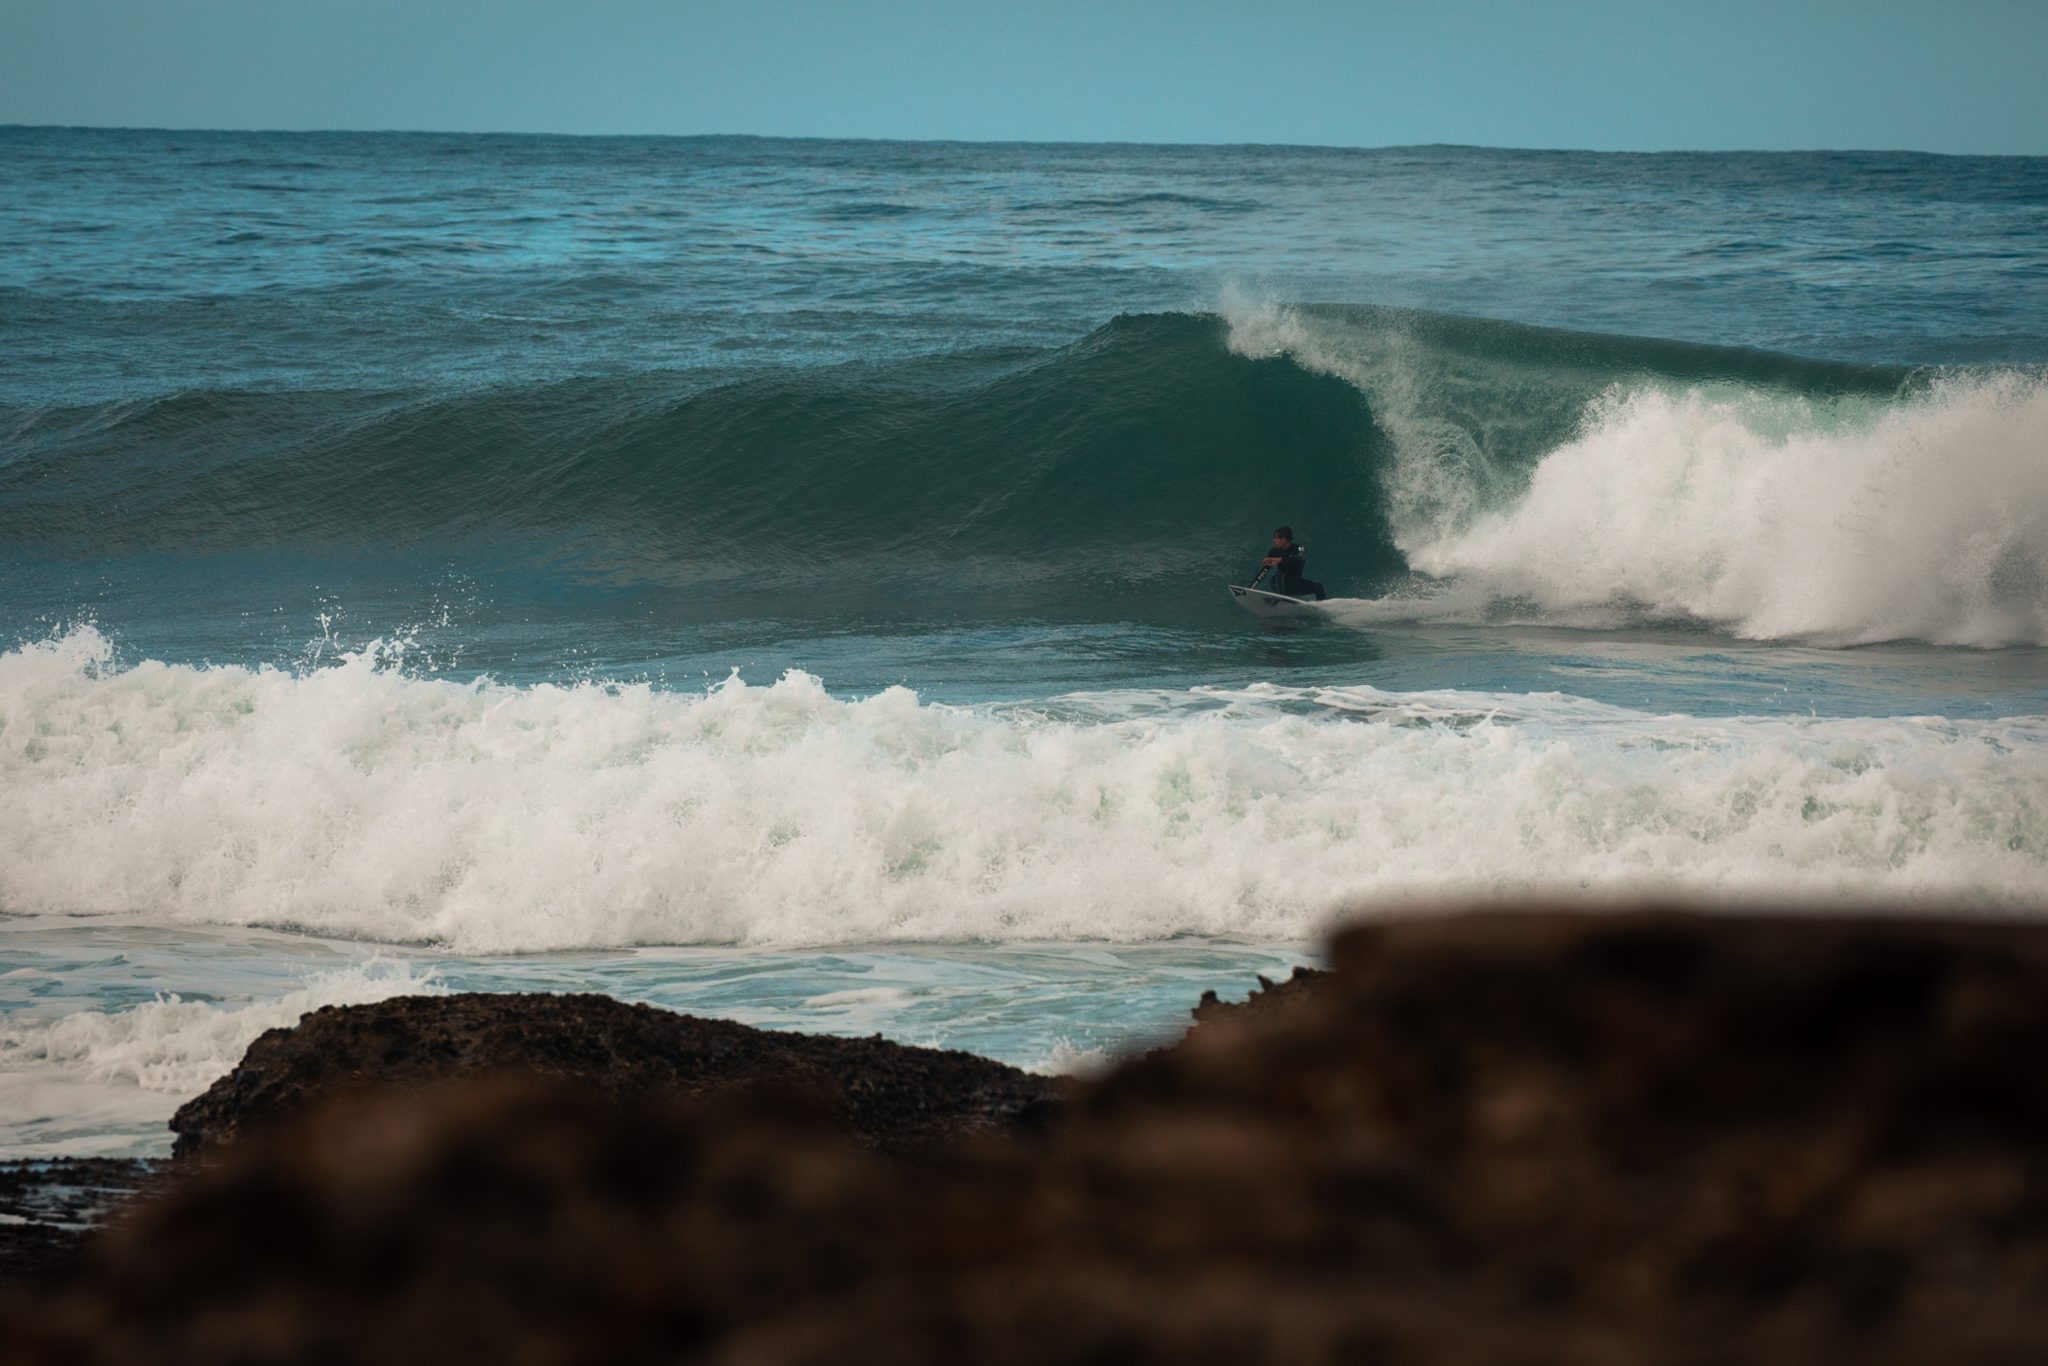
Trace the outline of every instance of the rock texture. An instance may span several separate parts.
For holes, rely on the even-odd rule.
[[[903,1046],[880,1039],[850,1039],[768,1031],[590,995],[471,994],[397,998],[367,1005],[323,1008],[257,1038],[234,1070],[176,1112],[171,1121],[179,1159],[213,1154],[240,1138],[339,1097],[368,1091],[404,1092],[507,1072],[528,1080],[571,1081],[606,1101],[686,1099],[740,1086],[800,1092],[830,1108],[843,1132],[861,1144],[893,1152],[914,1152],[937,1142],[1034,1123],[1057,1092],[1058,1083],[971,1054]]]
[[[2048,958],[2048,933],[2031,925],[1533,912],[1403,920],[1349,931],[1333,944],[1333,969],[1204,1017],[1182,1044],[1135,1060],[1082,1090],[1051,1124],[1022,1137],[991,1129],[901,1161],[844,1138],[833,1105],[740,1088],[682,1103],[530,1076],[354,1093],[223,1149],[219,1160],[112,1232],[88,1281],[41,1306],[15,1349],[20,1361],[315,1359],[334,1361],[1131,1362],[2002,1363],[2048,1360]]]
[[[64,1279],[76,1269],[84,1237],[123,1202],[158,1183],[162,1164],[149,1161],[98,1158],[0,1162],[0,1288],[12,1286],[43,1287]]]

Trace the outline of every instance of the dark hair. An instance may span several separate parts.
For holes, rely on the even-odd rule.
[[[1291,542],[1293,539],[1293,529],[1289,526],[1284,525],[1277,528],[1273,534],[1277,537],[1282,537]]]

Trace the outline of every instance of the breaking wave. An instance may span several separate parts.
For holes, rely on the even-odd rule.
[[[1630,344],[1493,324],[1463,332],[1445,320],[1393,322],[1374,312],[1244,307],[1234,317],[1230,344],[1247,356],[1283,355],[1359,387],[1393,448],[1378,460],[1394,546],[1418,577],[1378,599],[1343,609],[1349,620],[1514,618],[1596,626],[1678,619],[1749,638],[1841,645],[1900,639],[1978,646],[2048,643],[2048,384],[2040,375],[2006,372],[1908,374],[1642,341],[1632,372],[1617,363]],[[1501,401],[1517,373],[1527,393],[1519,404]]]
[[[1075,577],[1122,588],[1116,609],[1143,620],[1240,571],[1270,525],[1296,522],[1316,547],[1315,573],[1354,603],[1354,618],[1513,617],[1579,624],[1672,619],[1748,637],[1839,644],[1906,638],[1981,646],[2048,643],[2048,384],[2037,374],[1848,365],[1671,341],[1581,333],[1385,308],[1274,306],[1230,300],[1219,315],[1126,315],[1066,347],[975,352],[896,363],[734,373],[660,372],[456,392],[193,392],[88,407],[0,411],[10,453],[0,461],[0,541],[84,556],[178,554],[257,547],[373,555],[396,543],[480,547],[579,575],[683,585],[708,604],[768,592],[898,595],[920,584],[943,584],[949,610],[1072,613]]]
[[[801,945],[1039,939],[1139,942],[1189,934],[1302,939],[1345,909],[1418,893],[1625,892],[1651,885],[1725,896],[1883,896],[2017,907],[2036,897],[2048,864],[2048,727],[2038,719],[1657,717],[1565,697],[1284,688],[1111,693],[972,708],[928,704],[903,687],[846,702],[803,673],[762,688],[732,681],[694,696],[623,685],[514,686],[413,679],[362,653],[311,671],[114,663],[89,628],[0,656],[0,783],[12,807],[0,861],[0,909],[65,915],[140,914],[166,922],[258,925],[480,953],[648,944]]]

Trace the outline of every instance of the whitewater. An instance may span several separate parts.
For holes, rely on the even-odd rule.
[[[1456,898],[1908,908],[1949,916],[2038,915],[2048,836],[2048,163],[1829,154],[1625,157],[1464,149],[1163,149],[0,129],[0,859],[0,1157],[165,1152],[168,1113],[305,1010],[411,992],[592,990],[776,1028],[884,1035],[1071,1071],[1171,1035],[1196,999],[1311,961],[1333,923]],[[1262,626],[1227,601],[1278,523],[1294,523],[1335,598],[1315,621]]]
[[[1397,321],[1234,300],[1229,304],[1231,350],[1246,356],[1282,356],[1346,380],[1367,396],[1394,446],[1383,476],[1392,541],[1417,578],[1401,594],[1344,609],[1348,620],[1519,618],[1602,628],[1630,620],[1689,621],[1743,638],[1840,646],[1899,640],[1985,647],[2048,644],[2048,376],[2033,366],[1902,378],[1897,394],[1881,398],[1729,382],[1681,383],[1668,378],[1612,383],[1586,400],[1569,434],[1507,480],[1464,428],[1435,418],[1418,390],[1433,379]]]
[[[0,898],[20,912],[92,917],[145,906],[167,923],[265,926],[477,954],[668,944],[795,945],[1024,940],[1137,942],[1190,935],[1307,940],[1345,906],[1411,894],[1494,895],[1672,887],[1732,895],[1965,899],[1985,909],[2029,904],[2048,865],[2048,721],[1651,716],[1556,694],[1390,693],[1367,687],[1152,690],[970,707],[925,704],[907,687],[844,701],[801,672],[760,688],[732,679],[697,695],[607,684],[511,686],[416,679],[360,653],[308,673],[143,664],[110,669],[105,639],[88,630],[0,657],[0,777],[19,804],[0,878]]]

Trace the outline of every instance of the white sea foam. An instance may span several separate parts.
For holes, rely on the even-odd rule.
[[[1110,1070],[1123,1058],[1124,1054],[1116,1050],[1099,1047],[1083,1047],[1064,1040],[1055,1045],[1042,1062],[1024,1069],[1039,1075],[1089,1078],[1098,1076]]]
[[[51,1018],[30,1014],[10,1016],[0,1030],[0,1159],[156,1151],[164,1145],[164,1123],[179,1104],[237,1065],[249,1045],[266,1030],[296,1023],[302,1015],[324,1006],[358,1004],[404,994],[434,993],[443,989],[432,975],[407,964],[376,959],[316,976],[282,997],[227,1005],[166,995],[122,1010],[83,1010]]]
[[[1575,699],[1272,688],[1068,699],[1056,709],[942,707],[899,687],[859,701],[837,700],[809,675],[685,696],[637,686],[461,685],[404,676],[362,653],[308,672],[108,663],[106,642],[89,628],[0,656],[0,909],[70,915],[140,914],[165,923],[267,925],[479,953],[653,943],[771,945],[1038,939],[1143,941],[1187,933],[1298,941],[1356,900],[1420,891],[1621,890],[1652,883],[1729,894],[1960,896],[1979,906],[2037,898],[2048,863],[2048,724],[2037,720],[1654,718]]]
[[[1904,400],[1814,399],[1730,385],[1616,387],[1587,408],[1576,436],[1545,455],[1525,481],[1500,467],[1485,438],[1426,402],[1398,329],[1362,330],[1332,319],[1238,299],[1228,305],[1232,347],[1247,355],[1283,355],[1359,386],[1396,450],[1384,480],[1395,542],[1413,568],[1440,581],[1422,593],[1377,603],[1370,615],[1452,620],[1516,610],[1554,621],[1602,626],[1644,617],[1693,619],[1745,637],[1838,645],[1900,639],[1978,646],[2048,643],[2048,382],[2014,373],[1952,377]]]
[[[1517,503],[1407,549],[1410,563],[1426,573],[1565,613],[1621,602],[1655,614],[1694,617],[1748,637],[1850,643],[1906,638],[1982,646],[2048,642],[2048,387],[2008,378],[1949,383],[1845,431],[1813,422],[1794,401],[1706,394],[1616,393],[1594,408],[1580,437],[1545,458]]]

